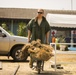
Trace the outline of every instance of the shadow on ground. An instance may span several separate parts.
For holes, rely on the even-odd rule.
[[[57,72],[53,71],[44,71],[39,74],[36,72],[33,74],[27,74],[30,75],[71,75],[73,74],[69,71],[55,71]]]
[[[5,62],[16,62],[14,60],[6,59],[0,59],[0,61]],[[28,62],[30,61],[28,60],[24,61],[22,61],[23,63]],[[17,62],[20,63],[22,62]]]

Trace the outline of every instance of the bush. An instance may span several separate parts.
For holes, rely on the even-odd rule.
[[[59,50],[60,50],[60,45],[58,44],[56,44],[56,49]]]
[[[6,30],[9,34],[14,35],[8,28],[6,24],[7,23],[2,23],[2,28]]]
[[[20,25],[19,26],[17,32],[19,36],[27,36],[27,33],[26,24],[22,22],[18,24]]]

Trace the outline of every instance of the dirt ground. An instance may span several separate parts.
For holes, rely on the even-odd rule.
[[[51,64],[53,64],[49,61],[54,61],[55,59],[53,56],[50,60],[46,61],[45,62],[44,69],[43,73],[42,71],[40,75],[76,75],[76,54],[57,54],[56,61],[56,63],[60,63],[63,68],[64,69],[56,69],[56,72],[54,68],[51,68]],[[29,68],[29,57],[28,60],[25,62],[13,62],[12,57],[11,59],[11,56],[9,60],[8,58],[4,56],[0,56],[0,60],[2,63],[2,70],[0,70],[0,75],[14,75],[14,73],[19,65],[20,65],[20,69],[19,67],[18,71],[16,75],[38,75],[37,72]]]

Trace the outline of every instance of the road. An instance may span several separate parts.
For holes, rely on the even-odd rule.
[[[29,57],[26,62],[14,62],[10,56],[9,60],[8,58],[4,56],[0,56],[0,60],[2,63],[2,67],[3,67],[1,71],[0,69],[0,75],[15,75],[14,73],[19,65],[20,65],[20,67],[17,72],[16,75],[39,75],[37,73],[37,71],[33,70],[29,67]],[[40,75],[76,75],[76,66],[75,68],[76,64],[71,65],[73,64],[65,64],[63,65],[62,63],[63,69],[57,69],[56,73],[54,68],[51,68],[51,63],[50,62],[51,58],[49,61],[45,61],[44,67],[44,71],[42,71]],[[60,58],[60,54],[59,56],[59,59],[61,59],[62,59],[63,61],[62,56],[64,57],[62,54],[61,58]],[[76,56],[74,55],[73,54],[74,57],[73,58]],[[66,55],[66,57],[67,57],[67,56]],[[61,61],[62,60],[60,60],[60,61]],[[71,61],[72,61],[72,60],[71,59]],[[73,61],[74,61],[74,60],[73,59]]]
[[[1,55],[0,60],[2,63],[2,70],[0,70],[0,75],[14,75],[14,73],[17,69],[18,66],[20,66],[16,74],[17,75],[38,75],[37,72],[38,71],[32,70],[29,66],[29,57],[28,60],[25,62],[15,62],[11,59],[13,58],[7,59],[7,57],[2,57]],[[52,68],[53,71],[51,71],[51,67],[49,66],[51,66],[49,62],[45,62],[44,69],[43,73],[42,71],[40,75],[51,75],[52,73],[51,72],[55,73],[54,72],[54,70]],[[54,75],[54,74],[53,73],[53,75]]]
[[[2,63],[2,70],[0,70],[0,75],[14,75],[15,71],[16,71],[18,66],[20,66],[16,74],[17,75],[38,75],[37,72],[38,71],[32,70],[29,66],[29,57],[28,60],[25,62],[15,62],[11,59],[13,58],[7,59],[7,57],[3,56],[5,57],[1,56],[0,59],[0,60]],[[55,70],[50,67],[52,65],[48,62],[50,61],[46,61],[44,67],[44,71],[42,71],[40,75],[57,75],[57,71],[56,73]],[[63,73],[59,74],[62,75],[63,75]]]

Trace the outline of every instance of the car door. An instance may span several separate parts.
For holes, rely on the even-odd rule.
[[[9,50],[9,45],[10,41],[9,40],[9,35],[8,37],[5,33],[3,33],[7,36],[5,37],[0,36],[0,54],[7,54]]]

